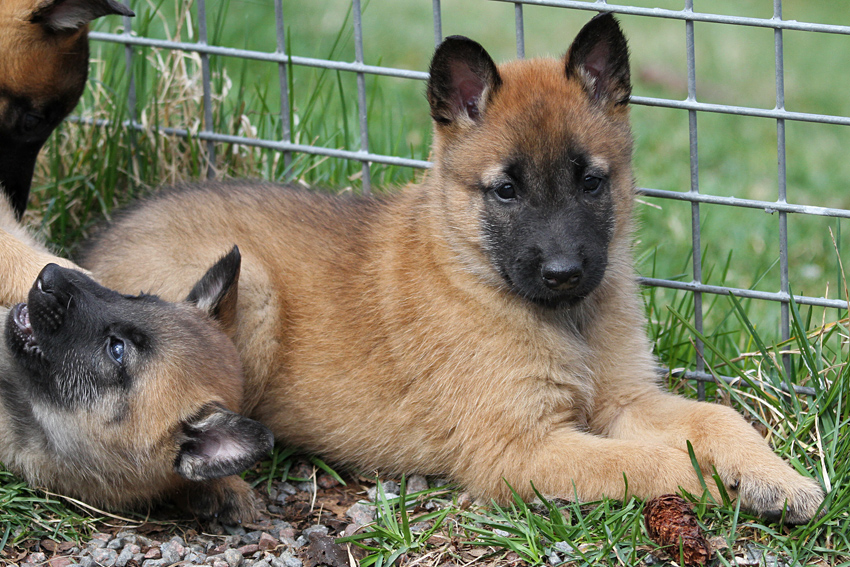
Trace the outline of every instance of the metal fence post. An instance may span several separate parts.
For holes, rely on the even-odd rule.
[[[209,55],[203,52],[200,54],[202,66],[203,100],[204,122],[204,133],[211,133],[215,131],[212,104],[211,79],[211,74],[209,62]],[[207,24],[205,0],[197,0],[197,9],[199,34],[198,43],[203,46],[208,45]],[[207,141],[208,160],[206,172],[207,179],[211,179],[215,177],[216,158],[216,152],[215,143],[211,140]]]

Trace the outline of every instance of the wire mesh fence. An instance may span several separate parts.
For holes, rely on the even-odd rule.
[[[558,0],[463,0],[467,4],[503,4],[512,9],[516,57],[526,57],[528,35],[526,11],[542,9],[576,12],[588,18],[597,11],[609,11],[627,18],[672,22],[681,26],[680,32],[684,40],[685,98],[650,96],[636,87],[631,105],[655,112],[675,111],[686,114],[687,149],[689,184],[683,187],[663,188],[640,186],[641,195],[657,202],[680,202],[690,207],[690,243],[692,262],[686,277],[643,277],[645,285],[685,291],[693,295],[693,324],[695,329],[693,370],[682,374],[700,381],[714,379],[704,368],[703,345],[699,337],[704,331],[704,298],[709,295],[729,295],[778,304],[781,340],[788,340],[791,334],[790,309],[794,268],[789,261],[789,216],[849,218],[850,212],[844,205],[830,206],[789,198],[788,155],[785,133],[790,122],[847,128],[850,121],[846,107],[839,107],[840,114],[805,112],[786,108],[784,37],[789,33],[818,34],[840,37],[850,36],[850,26],[799,21],[783,18],[783,0],[774,0],[770,16],[756,17],[696,11],[693,0],[665,3],[677,8],[644,7],[645,1],[622,2]],[[127,128],[139,130],[156,129],[163,135],[198,138],[207,144],[207,177],[216,176],[216,153],[222,144],[235,144],[278,151],[287,165],[298,153],[350,160],[361,164],[360,180],[364,194],[372,191],[372,169],[376,163],[424,170],[431,166],[426,160],[370,150],[370,118],[367,77],[380,76],[421,82],[428,79],[426,70],[368,64],[364,51],[364,11],[359,0],[351,0],[351,25],[353,33],[353,58],[346,60],[300,56],[291,49],[287,15],[299,9],[298,1],[266,0],[274,3],[274,19],[266,24],[275,28],[276,49],[262,50],[217,45],[209,43],[207,4],[213,0],[196,0],[192,9],[198,30],[196,41],[180,41],[142,36],[133,31],[134,21],[125,17],[123,33],[92,32],[91,40],[125,45],[127,71],[130,75]],[[695,25],[727,26],[766,30],[773,33],[773,58],[759,64],[773,66],[773,107],[709,102],[699,97],[695,32]],[[761,119],[775,123],[775,183],[766,198],[736,197],[700,187],[700,122],[706,115],[726,115]],[[708,206],[729,209],[749,209],[774,215],[777,220],[776,241],[770,245],[778,257],[778,284],[771,289],[712,283],[704,272],[702,252],[705,248],[704,210]],[[203,115],[199,128],[144,125],[135,102],[134,61],[142,47],[197,54],[202,65]],[[279,137],[235,135],[215,128],[210,58],[230,58],[276,64],[279,87]],[[359,148],[345,149],[323,145],[322,140],[298,141],[293,139],[291,76],[294,67],[310,67],[355,75]],[[792,300],[799,304],[846,310],[848,304],[838,285],[831,297],[795,293]],[[433,27],[434,46],[443,39],[445,11],[441,0],[431,0],[432,21],[420,25]],[[845,49],[850,48],[850,38],[846,38]],[[135,9],[135,0],[125,0]],[[641,37],[631,37],[633,46]]]

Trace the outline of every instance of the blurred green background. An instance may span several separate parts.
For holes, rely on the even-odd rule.
[[[204,175],[205,144],[117,128],[98,129],[72,124],[64,127],[49,146],[38,171],[34,217],[42,216],[48,237],[68,252],[114,207],[161,184]],[[702,113],[698,115],[700,192],[771,201],[777,199],[777,149],[775,120]],[[775,107],[774,30],[741,26],[695,23],[697,96],[703,102],[770,108]],[[702,205],[701,210],[704,278],[708,283],[778,292],[779,218],[759,210]],[[784,36],[786,109],[808,113],[850,115],[850,37],[787,31]],[[849,127],[787,122],[788,202],[849,209],[850,131]],[[356,78],[352,74],[289,66],[295,142],[358,150]],[[217,131],[277,139],[281,138],[278,64],[212,56]],[[138,47],[133,58],[140,117],[145,124],[199,129],[202,120],[199,56]],[[372,0],[363,3],[365,63],[425,71],[435,44],[431,0]],[[427,160],[431,129],[422,81],[368,76],[370,151]],[[635,95],[679,99],[686,98],[685,22],[625,15],[619,18],[630,41]],[[636,138],[635,175],[640,186],[686,192],[690,184],[687,111],[633,106],[633,130]],[[837,249],[847,249],[850,230],[836,219],[789,214],[789,256],[792,290],[798,294],[844,298]],[[636,249],[643,275],[691,280],[691,204],[642,197]],[[292,55],[353,61],[354,47],[349,0],[286,1],[283,6],[288,49]],[[359,186],[360,163],[298,155],[288,170],[277,152],[222,145],[215,164],[221,175],[295,179],[336,189]],[[516,56],[514,4],[484,0],[443,0],[442,35],[464,34],[482,43],[498,63]],[[210,44],[274,52],[276,40],[274,5],[271,0],[206,0]],[[118,123],[127,117],[127,80],[123,45],[94,43],[91,85],[78,113]],[[526,56],[560,56],[593,12],[545,7],[525,6]],[[197,41],[196,10],[191,0],[133,0],[135,34]],[[850,11],[844,1],[785,0],[783,18],[850,26]],[[774,6],[769,1],[695,0],[695,11],[771,18]],[[373,184],[390,188],[420,177],[422,172],[373,164]],[[778,306],[747,301],[752,316],[769,336],[778,336]],[[630,5],[681,10],[683,1],[623,2]],[[120,30],[119,18],[105,18],[95,26],[100,31]]]

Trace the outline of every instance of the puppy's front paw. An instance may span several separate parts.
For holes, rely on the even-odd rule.
[[[246,482],[237,476],[230,476],[207,481],[191,483],[185,494],[185,507],[200,520],[215,520],[223,524],[249,523],[257,519],[260,501],[251,488]]]
[[[816,481],[789,470],[789,474],[779,476],[783,478],[759,476],[748,474],[742,475],[727,485],[737,492],[742,507],[761,516],[770,521],[778,521],[784,517],[784,522],[788,524],[801,524],[806,523],[816,516],[825,496],[824,491]]]

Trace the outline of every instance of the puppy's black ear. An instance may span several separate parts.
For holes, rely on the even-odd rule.
[[[437,49],[431,63],[427,94],[431,110],[431,116],[439,125],[448,125],[460,120],[471,119],[474,123],[480,120],[485,111],[486,104],[500,87],[501,81],[496,65],[481,45],[463,36],[450,36],[443,41]]]
[[[117,15],[132,16],[136,15],[129,8],[117,0],[50,0],[41,3],[36,11],[32,13],[31,21],[41,25],[53,32],[65,32],[76,31],[95,19],[103,16],[116,14]]]
[[[258,422],[217,406],[207,406],[202,414],[183,423],[183,430],[179,440],[179,450],[173,469],[182,477],[194,481],[214,479],[241,473],[271,451],[274,439],[271,431]]]
[[[236,310],[238,295],[238,282],[241,266],[241,255],[238,247],[234,246],[231,251],[215,263],[194,286],[185,300],[195,305],[221,323],[226,330],[230,330],[235,326]]]
[[[627,42],[615,17],[608,12],[594,16],[579,32],[565,57],[567,78],[580,80],[591,99],[600,103],[621,105],[628,103],[631,92],[629,57]]]

